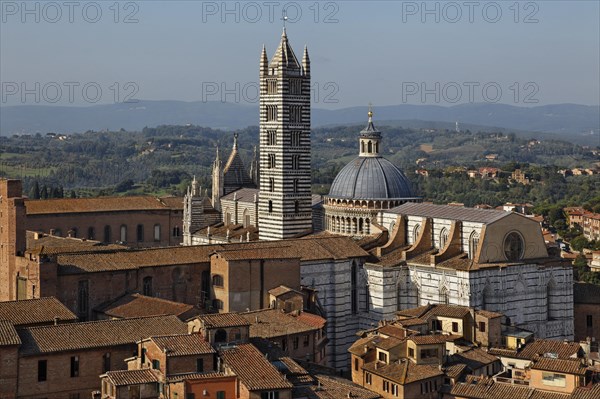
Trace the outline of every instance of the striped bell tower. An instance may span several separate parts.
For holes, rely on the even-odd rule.
[[[259,207],[259,239],[264,240],[271,240],[292,238],[312,231],[311,172],[310,113],[310,62],[306,46],[301,65],[298,61],[290,45],[284,28],[280,44],[269,63],[264,45],[260,62],[260,184]]]

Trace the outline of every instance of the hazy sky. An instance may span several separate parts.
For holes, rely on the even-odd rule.
[[[0,0],[1,20],[0,37],[0,80],[2,84],[2,105],[29,104],[75,104],[108,103],[125,100],[130,96],[150,100],[217,101],[222,99],[252,103],[255,99],[259,57],[264,42],[270,58],[280,40],[282,8],[287,8],[287,33],[297,56],[301,58],[304,45],[308,45],[312,63],[313,101],[316,107],[335,108],[367,104],[386,105],[406,103],[450,105],[468,102],[493,102],[529,106],[558,103],[600,104],[600,1],[460,1],[454,2],[390,1],[286,2],[268,1],[246,2],[178,1],[63,1],[49,2]]]

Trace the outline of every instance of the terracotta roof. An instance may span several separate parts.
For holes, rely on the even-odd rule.
[[[104,244],[98,241],[77,238],[52,236],[47,234],[36,232],[26,231],[26,244],[27,252],[40,255],[52,255],[62,253],[72,253],[87,252],[106,251],[124,249],[128,248],[126,246],[114,244]]]
[[[159,381],[159,376],[156,370],[150,369],[141,369],[137,370],[128,370],[112,371],[108,371],[105,375],[112,384],[116,386],[138,385],[143,384],[153,383]]]
[[[467,365],[463,363],[453,363],[446,366],[445,367],[445,374],[449,377],[455,379],[457,379],[461,377],[467,370]]]
[[[413,335],[408,337],[407,339],[413,341],[415,344],[420,345],[437,344],[441,344],[450,341],[454,341],[462,338],[461,336],[457,335],[434,334],[436,335]]]
[[[534,359],[535,356],[542,356],[547,353],[553,353],[557,355],[559,359],[569,359],[581,352],[581,345],[576,342],[566,342],[553,340],[537,339],[528,343],[527,343],[523,349],[517,353],[517,358],[528,359]]]
[[[222,250],[218,250],[216,254],[226,260],[231,261],[255,259],[300,259],[299,255],[295,253],[292,246],[287,246],[275,244],[270,247],[263,247],[255,248],[250,250],[246,249],[231,249],[227,248]]]
[[[531,395],[528,399],[570,399],[574,398],[571,395],[563,393],[545,391],[537,389],[533,391]]]
[[[255,337],[270,338],[293,334],[305,333],[313,331],[319,328],[312,324],[308,324],[290,313],[285,313],[279,309],[266,309],[255,311],[242,313],[238,314],[245,319],[250,325],[250,337]]]
[[[303,261],[308,261],[328,259],[344,259],[358,257],[367,257],[368,253],[358,246],[350,237],[328,237],[326,238],[312,238],[227,244],[149,248],[141,250],[126,250],[101,253],[70,254],[57,256],[60,274],[124,270],[129,270],[147,267],[158,267],[168,265],[208,263],[212,253],[219,251],[227,251],[229,257],[239,259],[253,259],[258,256],[281,257],[284,250],[287,258],[299,258]]]
[[[60,324],[56,326],[30,327],[18,331],[22,341],[21,354],[26,355],[81,350],[131,344],[135,344],[141,337],[148,337],[156,335],[177,334],[187,334],[187,325],[173,315],[152,317],[75,323]]]
[[[245,318],[241,316],[237,313],[222,313],[220,314],[208,314],[200,315],[197,317],[203,324],[205,328],[220,328],[242,326],[249,326],[250,324]]]
[[[249,344],[243,344],[233,348],[222,350],[221,356],[226,367],[230,368],[234,372],[249,391],[269,389],[290,389],[293,387],[291,383],[285,379],[253,345]]]
[[[600,397],[600,384],[597,383],[590,387],[580,387],[576,388],[572,395],[572,399],[596,399]]]
[[[208,342],[204,340],[201,334],[196,333],[194,334],[182,334],[158,336],[154,336],[150,338],[157,346],[161,350],[169,357],[186,356],[193,355],[217,353]]]
[[[433,316],[439,316],[453,318],[461,318],[461,319],[470,313],[470,308],[462,306],[450,305],[437,304],[432,306],[432,308],[424,315],[420,317],[427,318]]]
[[[542,357],[534,361],[534,363],[529,367],[533,370],[542,370],[549,371],[560,372],[568,374],[585,375],[587,368],[585,365],[583,365],[579,359],[572,360],[560,359],[555,359]]]
[[[475,371],[480,368],[495,362],[500,362],[500,360],[495,356],[486,352],[486,351],[480,348],[474,348],[467,351],[456,353],[452,357],[452,362],[462,363],[466,365],[473,371]]]
[[[405,319],[397,320],[395,323],[404,327],[408,327],[420,325],[427,325],[427,320],[426,320],[422,318],[408,318],[410,319]]]
[[[302,293],[298,291],[284,285],[281,285],[268,291],[269,294],[278,297],[280,296],[291,292],[303,295]]]
[[[391,337],[398,338],[396,339],[401,339],[405,338],[407,334],[405,330],[397,326],[388,324],[379,328],[378,329],[379,334],[384,335]]]
[[[181,197],[169,196],[165,197],[160,197],[159,200],[169,208],[175,210],[183,210],[183,203],[184,199]]]
[[[167,381],[171,382],[192,380],[196,381],[197,380],[206,380],[213,381],[214,379],[227,378],[235,378],[235,374],[229,374],[221,372],[210,372],[202,373],[192,372],[190,373],[174,374],[167,376]]]
[[[476,315],[479,315],[485,317],[489,319],[493,319],[495,318],[501,317],[505,316],[501,313],[494,312],[485,310],[476,310]]]
[[[292,393],[292,398],[325,399],[376,399],[382,396],[370,390],[364,388],[348,380],[342,378],[325,375],[315,375],[317,381],[314,385],[295,387]]]
[[[383,338],[375,343],[374,344],[376,348],[388,351],[388,350],[392,349],[401,345],[406,342],[402,339],[398,339],[393,337],[388,337],[390,338]]]
[[[370,335],[359,339],[352,344],[348,350],[351,353],[358,356],[362,356],[366,353],[366,349],[373,349],[378,342],[384,338],[377,335]]]
[[[479,378],[468,376],[466,382],[462,383],[458,383],[453,386],[450,393],[457,397],[472,399],[528,399],[532,392],[530,388],[526,386],[520,386],[508,384],[496,383],[491,379],[487,378]]]
[[[67,308],[57,299],[53,297],[42,297],[44,298],[22,300],[14,301],[0,302],[0,319],[8,320],[16,326],[21,326],[47,324],[53,324],[56,316],[61,321],[77,321],[76,315]]]
[[[21,340],[14,326],[10,321],[4,320],[0,320],[0,346],[6,346],[19,345],[21,344]]]
[[[327,320],[320,316],[311,313],[305,312],[300,312],[297,316],[293,316],[298,320],[305,324],[306,324],[315,328],[322,329],[326,324]]]
[[[27,215],[50,214],[73,213],[102,212],[129,211],[134,211],[170,209],[166,204],[157,197],[145,196],[133,196],[129,197],[109,197],[52,199],[40,200],[25,200],[25,203]],[[177,209],[183,209],[183,199],[181,199],[181,206]]]
[[[246,227],[242,224],[232,224],[226,225],[222,222],[208,226],[199,230],[194,233],[197,236],[208,236],[209,230],[211,237],[225,239],[228,235],[230,242],[238,242],[241,236],[242,242],[248,242],[248,232],[250,241],[254,241],[258,240],[258,229],[254,226],[250,226]]]
[[[362,368],[367,371],[403,385],[430,378],[443,375],[444,373],[439,369],[438,365],[418,365],[407,359],[403,359],[399,361],[389,364],[378,362],[374,362],[366,363]]]
[[[103,313],[108,316],[116,318],[126,318],[165,315],[174,315],[178,317],[182,320],[186,320],[200,313],[200,310],[191,305],[172,301],[160,298],[145,296],[138,293],[133,294],[127,294],[120,297],[115,300],[94,309],[96,312]]]
[[[398,316],[411,317],[420,317],[422,316],[429,310],[434,306],[432,305],[426,305],[418,307],[402,310],[396,312],[397,317]]]
[[[573,291],[573,298],[575,304],[600,304],[600,285],[590,283],[580,282],[574,282]]]

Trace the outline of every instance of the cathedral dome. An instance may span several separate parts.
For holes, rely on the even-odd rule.
[[[365,157],[359,156],[345,166],[339,173],[334,180],[329,193],[329,197],[341,199],[391,199],[410,198],[414,197],[410,183],[404,174],[388,160],[382,157]]]

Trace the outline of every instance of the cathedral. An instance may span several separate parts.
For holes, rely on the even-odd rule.
[[[353,237],[365,254],[359,258],[343,257],[315,261],[301,260],[300,284],[317,292],[329,324],[328,335],[332,343],[327,352],[334,366],[341,369],[347,368],[348,347],[355,339],[355,331],[370,328],[382,320],[393,318],[396,311],[431,304],[461,305],[506,314],[506,325],[534,332],[540,338],[573,339],[573,274],[571,264],[548,254],[539,223],[513,212],[421,203],[403,172],[382,156],[384,149],[381,133],[373,123],[373,112],[369,109],[367,126],[358,135],[358,156],[345,166],[335,178],[328,195],[315,198],[311,193],[310,86],[310,63],[307,47],[299,63],[284,29],[279,46],[269,61],[264,45],[260,57],[260,142],[248,172],[240,157],[235,134],[232,151],[224,167],[218,151],[213,166],[213,184],[211,197],[194,182],[186,195],[184,205],[184,245],[191,245],[276,240],[273,245],[283,245],[284,240],[312,235]]]

